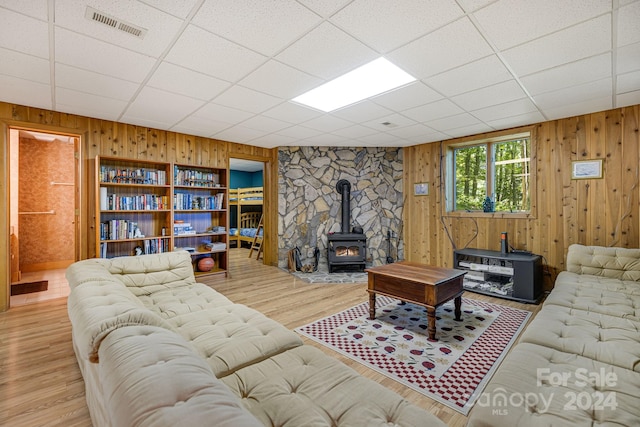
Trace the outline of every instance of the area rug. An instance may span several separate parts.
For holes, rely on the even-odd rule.
[[[369,303],[365,302],[354,307],[296,329],[297,332],[381,373],[461,413],[466,415],[527,322],[531,312],[467,298],[462,299],[462,322],[455,321],[453,300],[436,309],[436,340],[428,340],[426,309],[417,305],[378,295],[376,302],[376,320],[368,319]]]

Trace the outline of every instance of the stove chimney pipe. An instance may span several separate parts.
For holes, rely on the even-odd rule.
[[[337,182],[336,186],[336,190],[342,195],[341,214],[341,233],[349,233],[350,221],[350,191],[351,185],[349,181],[345,179],[342,179]]]

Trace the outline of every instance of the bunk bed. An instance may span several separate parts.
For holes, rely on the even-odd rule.
[[[248,187],[246,188],[229,189],[229,203],[230,209],[236,209],[237,226],[229,229],[230,235],[230,242],[236,242],[236,247],[241,247],[242,242],[252,243],[255,236],[262,213],[263,197],[263,187]],[[242,211],[245,207],[250,207],[248,211]]]

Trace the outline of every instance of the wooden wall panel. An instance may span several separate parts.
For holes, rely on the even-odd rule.
[[[452,267],[453,245],[459,248],[466,246],[498,250],[500,231],[508,231],[511,245],[543,255],[552,275],[545,276],[545,289],[551,289],[556,273],[565,269],[565,259],[568,246],[574,243],[623,247],[640,247],[640,134],[638,129],[640,121],[640,105],[542,123],[533,127],[534,150],[532,164],[536,173],[532,202],[532,213],[529,217],[479,213],[473,216],[448,213],[441,209],[432,209],[433,202],[441,207],[445,192],[439,175],[426,173],[425,166],[439,162],[441,142],[405,148],[405,191],[407,195],[404,216],[404,235],[407,260]],[[571,180],[572,160],[603,159],[603,179]],[[430,182],[430,196],[413,196],[413,183]],[[483,134],[471,138],[479,139],[492,134]],[[449,241],[447,230],[451,233],[453,244]]]
[[[7,125],[48,131],[77,134],[81,136],[82,176],[80,180],[81,186],[81,259],[95,257],[95,206],[94,199],[95,185],[94,160],[97,155],[189,164],[222,168],[228,168],[228,160],[231,153],[239,157],[268,162],[269,170],[265,175],[269,185],[273,186],[268,195],[271,199],[265,211],[277,213],[277,161],[277,149],[254,147],[206,138],[198,137],[144,127],[85,117],[18,105],[0,102],[0,129],[7,129]],[[8,238],[3,225],[0,242],[0,277],[8,277],[9,265],[6,255],[8,251]],[[273,239],[265,244],[264,259],[266,263],[277,264],[277,242]],[[0,280],[0,312],[8,309],[8,280]],[[2,183],[6,182],[8,172],[5,159],[6,149],[3,154],[0,170],[0,196],[5,197],[7,192]],[[277,236],[275,228],[271,232],[268,227],[277,227],[277,218],[270,217],[264,228],[267,234]],[[7,132],[2,131],[0,137],[0,146],[7,148]],[[6,224],[6,217],[0,216],[0,225]]]

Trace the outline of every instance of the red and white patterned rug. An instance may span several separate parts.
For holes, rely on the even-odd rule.
[[[433,399],[466,415],[499,364],[526,324],[531,312],[486,302],[462,298],[462,322],[455,322],[453,300],[436,309],[436,341],[428,340],[426,309],[417,305],[378,295],[375,321],[368,319],[369,303],[365,302],[349,309],[296,329],[297,332],[333,349]]]

